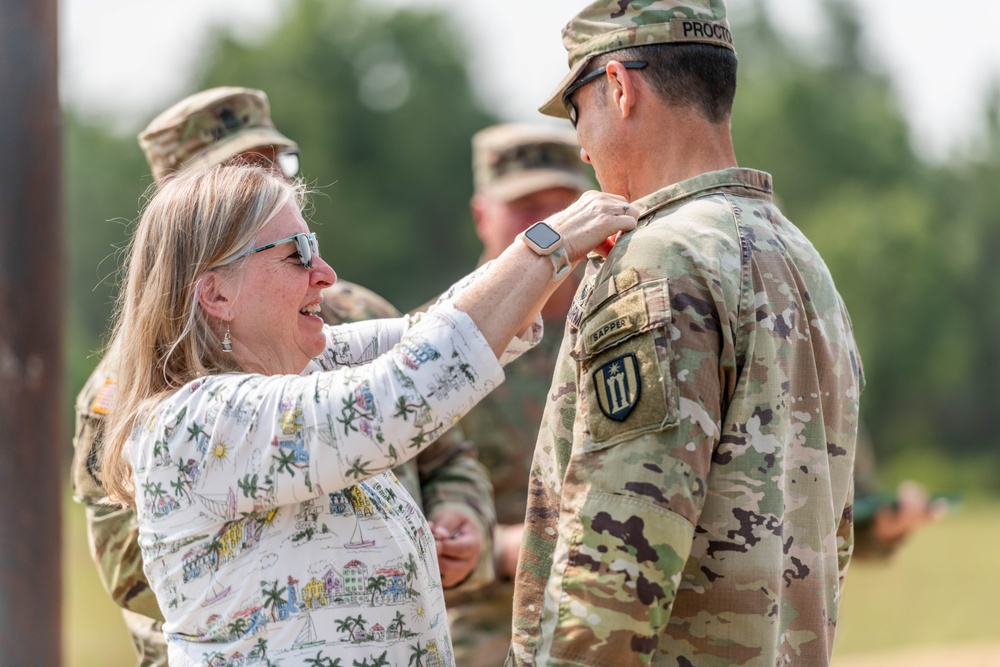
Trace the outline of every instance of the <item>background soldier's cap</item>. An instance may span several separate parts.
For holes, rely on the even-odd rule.
[[[297,144],[276,129],[271,119],[267,95],[262,91],[238,87],[220,87],[199,92],[182,100],[156,117],[139,135],[139,142],[157,182],[174,172],[184,169],[220,164],[246,151],[267,146],[297,149]]]
[[[723,0],[659,0],[623,3],[617,0],[598,0],[591,3],[569,21],[562,31],[564,45],[568,53],[569,73],[565,76],[549,99],[538,109],[543,114],[563,118],[568,117],[562,98],[564,92],[578,77],[595,56],[624,48],[665,43],[706,43],[725,47],[735,51],[729,26],[726,17],[726,8]]]
[[[551,188],[563,187],[582,192],[593,188],[580,156],[578,144],[572,131],[532,124],[499,124],[479,131],[472,137],[473,155],[473,174],[475,191],[485,193],[508,202],[532,193]]]

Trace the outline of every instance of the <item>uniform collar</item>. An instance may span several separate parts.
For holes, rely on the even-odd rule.
[[[704,173],[678,183],[667,186],[651,194],[632,202],[632,206],[640,212],[637,228],[645,226],[654,218],[656,212],[709,192],[714,193],[723,192],[771,201],[773,196],[771,175],[762,171],[744,168],[731,168],[723,170]],[[603,264],[604,258],[594,252],[587,255],[591,263],[598,265]]]
[[[742,168],[731,168],[723,170],[705,173],[663,188],[632,203],[640,212],[639,226],[647,224],[656,211],[679,204],[685,200],[696,198],[707,192],[728,192],[742,196],[770,200],[772,196],[772,179],[770,174],[757,170]]]

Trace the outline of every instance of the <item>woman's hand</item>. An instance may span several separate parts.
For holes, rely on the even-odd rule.
[[[612,244],[608,239],[620,233],[633,230],[637,223],[638,211],[627,202],[622,196],[594,191],[587,191],[575,202],[565,209],[549,217],[545,222],[562,236],[564,246],[571,262],[575,263],[594,250],[606,255]]]
[[[489,270],[465,288],[454,300],[455,307],[467,313],[475,323],[499,360],[514,336],[530,327],[546,300],[560,282],[552,280],[553,267],[548,258],[541,257],[524,243],[514,242],[490,265]],[[638,213],[623,197],[589,190],[566,209],[547,218],[545,222],[561,235],[563,246],[571,263],[576,263],[596,248],[610,246],[609,238],[623,231],[630,231],[636,228]]]

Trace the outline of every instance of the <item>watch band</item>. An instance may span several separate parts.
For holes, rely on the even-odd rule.
[[[567,253],[564,247],[561,246],[548,255],[553,267],[553,275],[550,281],[557,281],[566,275],[570,270],[572,266]]]

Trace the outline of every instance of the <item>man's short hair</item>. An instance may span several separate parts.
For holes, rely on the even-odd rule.
[[[680,44],[658,44],[634,47],[608,52],[595,57],[588,65],[584,74],[604,66],[611,61],[643,61],[647,63],[646,67],[635,72],[647,79],[655,91],[668,103],[675,106],[695,108],[707,121],[717,124],[729,121],[736,89],[737,58],[732,50],[714,45],[698,43]]]

